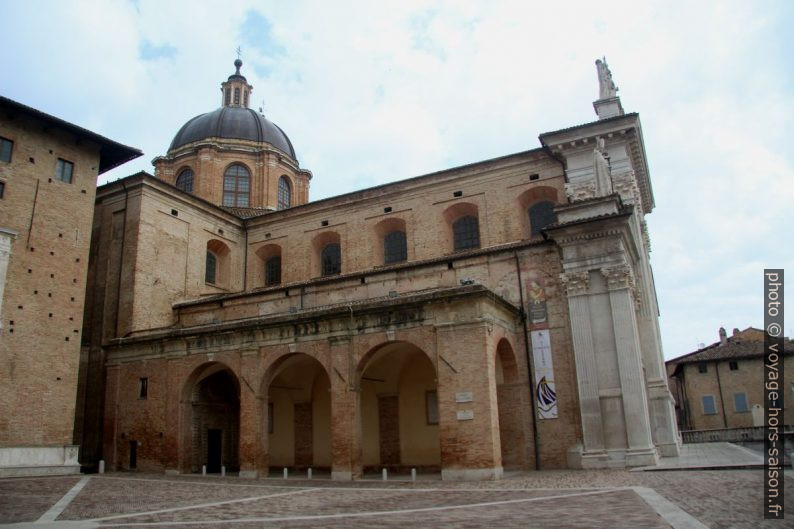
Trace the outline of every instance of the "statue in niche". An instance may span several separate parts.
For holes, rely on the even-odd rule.
[[[613,187],[609,162],[609,156],[605,149],[605,140],[599,137],[596,141],[596,146],[593,152],[593,158],[595,177],[595,196],[605,196],[613,193]]]
[[[605,57],[601,59],[596,60],[597,71],[599,80],[599,99],[607,99],[615,97],[618,90],[613,81],[611,72],[608,67]]]

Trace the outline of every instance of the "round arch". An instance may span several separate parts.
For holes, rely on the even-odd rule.
[[[222,362],[207,362],[196,367],[187,378],[182,387],[180,431],[181,447],[180,462],[181,470],[185,472],[199,472],[205,466],[209,473],[220,472],[223,466],[229,471],[239,470],[239,430],[240,386],[238,377],[232,368]]]
[[[265,456],[261,466],[268,467],[301,469],[310,468],[331,470],[331,390],[329,373],[322,362],[310,354],[296,352],[282,355],[273,361],[264,373],[260,384],[262,399],[261,415],[263,419],[261,437]]]
[[[397,471],[403,471],[410,467],[426,471],[439,471],[441,464],[439,426],[440,416],[436,366],[428,354],[416,345],[406,341],[395,341],[382,344],[372,348],[358,362],[355,379],[359,397],[360,425],[359,459],[364,472],[378,470],[384,467]]]

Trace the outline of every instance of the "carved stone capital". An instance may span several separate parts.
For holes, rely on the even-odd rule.
[[[589,286],[589,275],[588,271],[581,271],[579,272],[569,272],[560,274],[560,281],[565,290],[568,297],[583,295],[587,294]]]
[[[613,190],[619,194],[623,202],[629,204],[634,204],[636,208],[642,208],[641,194],[633,171],[629,171],[627,172],[613,173],[612,177],[613,183]]]
[[[634,292],[636,285],[633,273],[630,267],[624,263],[619,265],[605,267],[600,270],[606,281],[608,290],[630,289]]]
[[[596,196],[595,181],[588,181],[576,184],[568,183],[565,184],[565,192],[569,202],[574,202],[592,198]]]

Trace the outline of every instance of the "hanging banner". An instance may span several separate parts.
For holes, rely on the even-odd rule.
[[[534,368],[534,386],[537,414],[540,419],[553,419],[558,417],[556,389],[554,379],[549,329],[531,331],[531,339]]]
[[[530,270],[526,284],[526,289],[528,301],[527,311],[529,322],[533,327],[547,323],[547,312],[545,286],[545,282],[540,274]]]

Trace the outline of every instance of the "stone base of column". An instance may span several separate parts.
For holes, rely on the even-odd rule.
[[[656,446],[659,452],[662,457],[678,457],[680,454],[680,445],[676,442],[671,443],[660,444]]]
[[[503,475],[503,466],[490,468],[479,468],[469,469],[461,468],[441,469],[442,481],[474,481],[495,480],[500,479]]]
[[[658,454],[655,448],[639,449],[619,449],[587,451],[582,449],[581,445],[577,445],[568,450],[568,468],[592,469],[623,468],[637,466],[651,466],[656,464],[658,460]]]
[[[331,475],[331,479],[335,481],[350,481],[353,479],[353,475],[351,471],[347,470],[332,470]]]
[[[259,473],[255,470],[240,470],[239,473],[239,477],[245,479],[255,479],[257,478]]]

